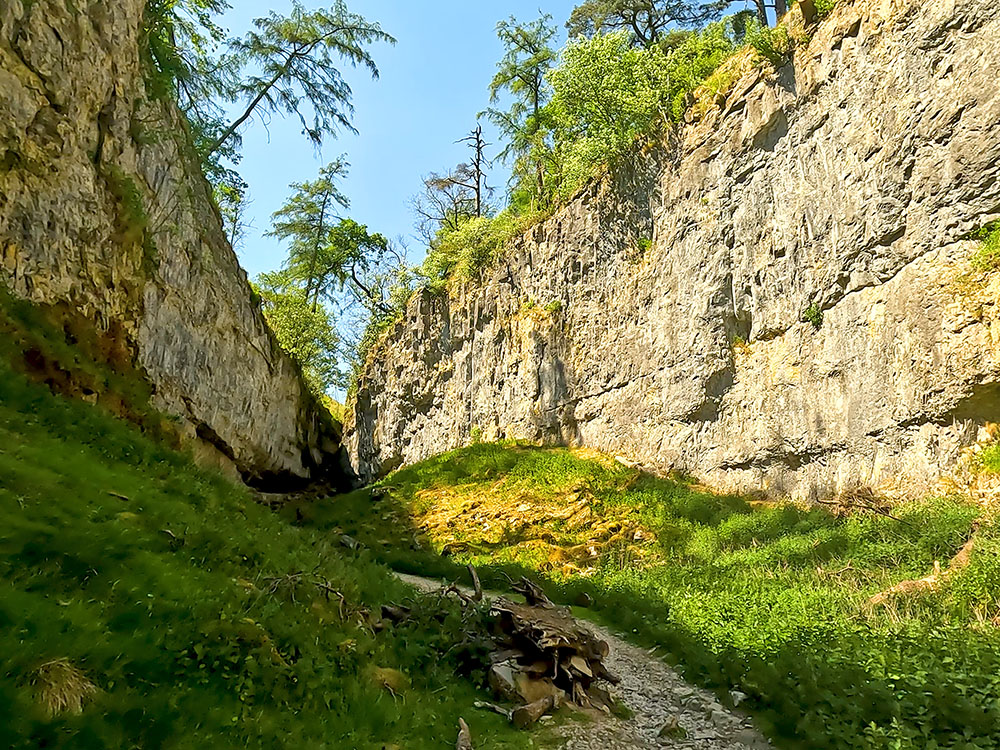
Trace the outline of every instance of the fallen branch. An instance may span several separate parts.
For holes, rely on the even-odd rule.
[[[480,580],[477,572],[475,568],[471,563],[467,567],[471,576],[475,593],[473,599],[477,602],[481,602],[483,599],[483,592]]]

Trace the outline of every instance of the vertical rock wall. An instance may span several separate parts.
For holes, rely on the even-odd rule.
[[[992,0],[844,0],[777,74],[760,67],[747,72],[729,95],[661,145],[616,168],[613,177],[591,187],[520,241],[482,283],[455,288],[443,299],[419,294],[367,365],[346,439],[356,472],[364,479],[468,442],[474,436],[586,444],[659,470],[687,471],[720,488],[815,499],[861,485],[925,493],[987,423],[1000,420],[999,282],[995,276],[971,274],[972,232],[1000,216],[1000,22]],[[819,327],[802,319],[808,309]]]
[[[17,296],[79,316],[92,324],[99,335],[114,339],[152,386],[155,406],[180,418],[181,428],[201,455],[258,482],[316,475],[339,447],[338,429],[318,409],[291,360],[276,345],[252,296],[248,281],[225,237],[207,185],[190,148],[185,122],[172,106],[148,98],[139,58],[139,37],[144,0],[6,0],[0,4],[0,277]]]

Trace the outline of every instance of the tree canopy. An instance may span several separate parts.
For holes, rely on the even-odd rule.
[[[513,17],[498,24],[497,35],[506,50],[489,87],[492,104],[497,105],[505,92],[513,98],[507,111],[492,107],[484,113],[498,128],[505,140],[505,145],[499,156],[512,165],[513,180],[528,191],[536,202],[545,199],[545,166],[552,146],[546,140],[548,129],[545,122],[545,107],[549,97],[546,75],[556,62],[557,54],[551,44],[556,35],[551,16],[546,14],[531,22],[519,22]]]
[[[379,76],[379,71],[368,49],[371,44],[379,42],[394,44],[396,40],[381,29],[380,25],[348,11],[344,0],[336,0],[329,9],[307,10],[298,0],[294,0],[290,14],[284,16],[274,11],[254,22],[254,29],[241,39],[231,42],[223,67],[243,71],[227,91],[229,101],[245,103],[242,113],[225,127],[208,149],[209,153],[214,152],[236,134],[241,126],[252,117],[281,114],[298,116],[307,139],[319,145],[326,136],[342,128],[354,132],[350,117],[353,113],[352,91],[337,66],[338,61],[367,69],[374,79]]]
[[[658,44],[674,29],[700,26],[709,21],[718,18],[729,4],[729,0],[713,0],[698,2],[691,0],[587,0],[574,9],[566,25],[571,39],[578,36],[592,37],[599,34],[625,31],[633,45],[648,48]]]

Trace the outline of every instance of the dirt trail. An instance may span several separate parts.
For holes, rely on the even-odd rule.
[[[586,622],[586,626],[610,645],[610,653],[605,662],[610,670],[622,678],[618,687],[607,686],[635,713],[631,719],[621,720],[603,716],[568,722],[553,729],[559,744],[550,746],[553,750],[658,750],[669,748],[696,750],[763,750],[772,746],[754,728],[749,719],[725,707],[709,692],[690,685],[664,662],[594,623]],[[399,574],[403,581],[424,592],[438,591],[442,585],[440,581]],[[681,729],[671,737],[660,737],[661,729],[675,719]]]

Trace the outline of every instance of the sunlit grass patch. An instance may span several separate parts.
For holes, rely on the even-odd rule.
[[[399,569],[459,579],[467,562],[476,565],[485,584],[504,588],[506,578],[529,574],[546,582],[551,596],[571,603],[584,592],[594,599],[592,614],[643,643],[661,647],[693,679],[724,692],[736,689],[750,696],[746,702],[782,746],[840,748],[1000,747],[1000,565],[996,535],[980,505],[943,497],[889,508],[888,514],[857,509],[840,512],[789,503],[752,503],[738,496],[712,494],[689,481],[658,478],[591,452],[508,444],[479,444],[403,469],[370,490],[297,509],[312,523],[359,534],[362,539],[389,537],[383,516],[392,519],[396,543],[377,545],[378,556]],[[876,607],[871,600],[900,583],[944,569],[974,534],[976,541],[969,564],[918,594],[889,597]]]

